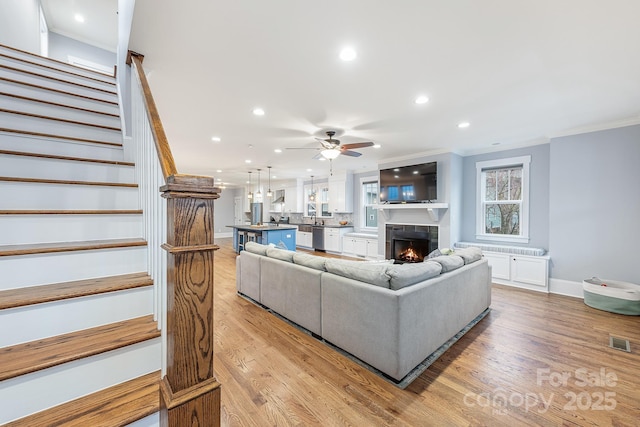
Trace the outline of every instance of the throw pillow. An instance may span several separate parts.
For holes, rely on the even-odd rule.
[[[407,286],[438,276],[442,270],[442,266],[438,262],[426,261],[421,263],[413,263],[397,264],[390,267],[387,272],[390,278],[390,289],[395,290],[401,289]]]

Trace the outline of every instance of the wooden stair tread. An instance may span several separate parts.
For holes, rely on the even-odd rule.
[[[16,48],[8,45],[0,44],[2,48],[32,57],[45,60],[50,63],[55,64],[60,64],[61,66],[73,68],[86,73],[90,73],[104,78],[115,79],[113,75],[96,70],[84,68],[77,65],[72,64],[52,58],[43,56],[35,53]],[[16,56],[12,58],[18,59]]]
[[[98,278],[36,286],[0,291],[0,310],[73,298],[123,290],[153,285],[153,279],[145,272]]]
[[[30,71],[18,68],[0,64],[0,68],[8,70],[33,76],[44,79],[82,88],[104,93],[110,95],[116,96],[118,94],[114,90],[110,90],[88,85],[67,80]]]
[[[128,210],[122,209],[124,210],[0,210],[0,215],[133,215],[140,215],[144,212],[141,210]]]
[[[122,143],[103,141],[84,138],[75,137],[60,135],[37,132],[28,131],[16,129],[4,128],[0,128],[0,132],[5,132],[39,137],[51,139],[60,139],[64,140],[77,142],[98,144],[117,147],[122,147]]]
[[[119,132],[122,130],[118,127],[115,127],[90,123],[67,119],[56,117],[48,116],[32,113],[1,108],[0,109],[0,113],[5,113],[34,118],[44,120],[48,120],[63,123],[96,128],[110,131]]]
[[[101,182],[85,181],[63,180],[46,179],[36,178],[10,177],[5,177],[0,177],[0,181],[11,182],[37,183],[50,184],[58,184],[79,185],[98,186],[121,187],[131,187],[136,188],[139,186],[134,183]]]
[[[159,408],[159,394],[160,370],[97,392],[43,411],[6,424],[2,427],[46,426],[69,427],[103,427],[124,426],[157,412]]]
[[[29,342],[7,347],[0,348],[0,382],[5,380],[55,366],[131,345],[161,336],[156,324],[152,314],[141,317],[127,320]]]
[[[49,253],[92,250],[118,248],[141,246],[147,246],[146,240],[139,238],[132,239],[116,239],[70,242],[62,242],[14,245],[6,245],[0,246],[0,256],[11,256]]]
[[[0,96],[4,96],[23,100],[35,103],[44,104],[57,107],[76,110],[99,115],[108,116],[115,118],[120,118],[119,114],[97,111],[99,110],[92,110],[76,106],[68,105],[42,99],[39,99],[11,93],[0,92]]]
[[[70,75],[76,77],[94,81],[99,83],[106,84],[111,86],[116,87],[115,81],[108,81],[94,77],[87,76],[82,74],[76,73],[70,71],[40,63],[27,60],[26,59],[0,53],[0,57],[6,58],[38,67],[51,70],[60,73]],[[111,77],[113,76],[104,75],[104,77]],[[70,64],[62,63],[69,66]]]
[[[0,154],[18,156],[42,158],[52,159],[59,160],[64,160],[95,163],[115,165],[126,166],[135,166],[134,162],[129,162],[112,160],[108,160],[87,158],[55,155],[49,154],[35,153],[16,151],[4,150],[0,150]]]
[[[113,106],[117,106],[119,104],[117,102],[91,97],[86,95],[78,94],[62,90],[61,89],[51,88],[39,85],[18,80],[11,79],[3,77],[0,77],[0,81],[5,81],[17,85],[28,86],[40,90],[52,92],[84,99],[113,105]]]

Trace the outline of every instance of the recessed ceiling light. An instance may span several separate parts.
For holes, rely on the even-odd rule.
[[[429,100],[430,99],[426,96],[422,95],[416,98],[414,102],[416,103],[414,104],[424,104],[428,102]]]
[[[374,147],[373,148],[377,149],[381,148],[381,145],[380,144],[376,144],[372,146]]]
[[[75,13],[74,18],[77,22],[83,23],[85,20],[84,16],[80,14],[76,14]]]
[[[462,129],[462,128],[466,128],[470,126],[470,123],[468,122],[462,122],[458,124],[458,127]]]
[[[261,108],[254,108],[252,112],[253,112],[253,114],[257,116],[261,116],[265,115],[265,111]]]
[[[250,164],[252,161],[249,159],[245,160],[246,165],[247,164]]]
[[[219,169],[215,171],[218,173],[222,173],[222,170]]]
[[[220,142],[221,140],[221,138],[217,136],[215,136],[210,139],[214,142]]]
[[[346,47],[341,50],[340,55],[340,59],[344,61],[350,61],[354,60],[357,56],[357,52],[351,47]]]
[[[307,168],[307,172],[311,172],[313,170],[309,168],[308,170]]]
[[[274,149],[274,152],[277,153],[282,153],[282,149],[276,148],[278,149]]]

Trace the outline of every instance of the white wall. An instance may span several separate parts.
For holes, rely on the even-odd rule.
[[[234,224],[234,199],[236,195],[235,191],[230,189],[221,190],[220,197],[214,201],[214,232],[216,237],[230,237],[232,234],[232,229],[225,226]]]
[[[49,36],[49,57],[63,62],[69,62],[69,56],[73,56],[79,58],[98,64],[111,70],[109,74],[112,74],[116,61],[116,54],[108,51],[50,31]]]
[[[0,44],[30,52],[36,54],[40,54],[40,33],[39,4],[39,0],[0,0]]]

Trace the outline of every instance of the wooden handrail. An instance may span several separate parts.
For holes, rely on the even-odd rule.
[[[162,171],[166,182],[169,176],[178,174],[174,159],[171,151],[167,137],[161,122],[159,113],[154,100],[142,66],[142,62],[143,56],[130,50],[127,57],[127,63],[133,66],[142,88],[144,96],[143,96],[148,117]]]

